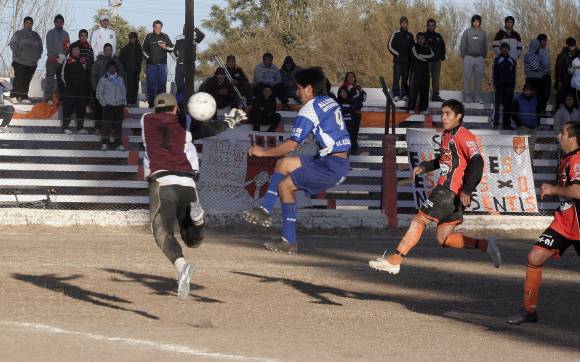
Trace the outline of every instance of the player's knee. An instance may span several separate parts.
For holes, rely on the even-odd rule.
[[[275,169],[276,172],[286,174],[286,171],[288,167],[288,162],[287,158],[283,157],[285,158],[281,158],[276,162]]]
[[[547,257],[546,257],[549,253],[546,249],[546,252],[534,248],[529,252],[527,262],[531,265],[537,267],[541,267],[544,263],[546,261]]]

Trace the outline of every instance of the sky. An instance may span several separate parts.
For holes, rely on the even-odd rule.
[[[168,34],[172,40],[182,32],[184,22],[185,0],[123,0],[119,15],[125,19],[131,24],[137,26],[145,26],[146,29],[151,30],[153,21],[159,19],[164,23],[164,32]],[[82,28],[90,28],[92,24],[92,19],[98,8],[108,8],[108,0],[63,0],[70,6],[74,19],[65,26],[66,30],[72,35]],[[194,21],[196,26],[201,27],[201,21],[209,16],[212,5],[219,5],[224,6],[227,0],[195,0],[195,17]],[[210,33],[204,29],[207,36],[199,48],[201,50],[205,49],[208,43],[215,39],[215,34]]]

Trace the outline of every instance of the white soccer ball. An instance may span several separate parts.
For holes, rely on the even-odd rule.
[[[216,111],[217,107],[215,99],[209,94],[204,92],[198,92],[192,96],[189,100],[187,105],[189,114],[196,120],[204,122],[210,120],[214,115]]]

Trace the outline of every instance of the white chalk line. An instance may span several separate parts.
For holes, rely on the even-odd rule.
[[[114,337],[86,332],[68,330],[53,326],[37,323],[16,322],[10,321],[0,321],[1,325],[25,328],[49,334],[58,334],[78,336],[99,341],[122,343],[129,346],[136,347],[143,347],[155,349],[160,351],[184,354],[199,357],[204,357],[228,360],[251,361],[275,361],[277,360],[264,358],[213,352],[193,349],[189,347],[180,345],[159,343],[152,341],[121,337]]]

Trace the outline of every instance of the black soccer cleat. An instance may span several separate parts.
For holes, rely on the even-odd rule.
[[[257,207],[251,210],[245,211],[241,215],[243,220],[251,224],[260,226],[265,227],[270,227],[272,224],[272,220],[270,214],[262,207]]]
[[[293,255],[297,254],[297,245],[296,243],[290,244],[283,238],[282,237],[280,241],[273,241],[264,243],[264,247],[269,250],[277,252],[282,252],[287,253],[291,255]]]
[[[531,313],[525,310],[524,310],[519,313],[509,318],[508,317],[507,323],[510,324],[515,325],[519,325],[523,323],[536,323],[538,320],[537,312],[535,312]]]

